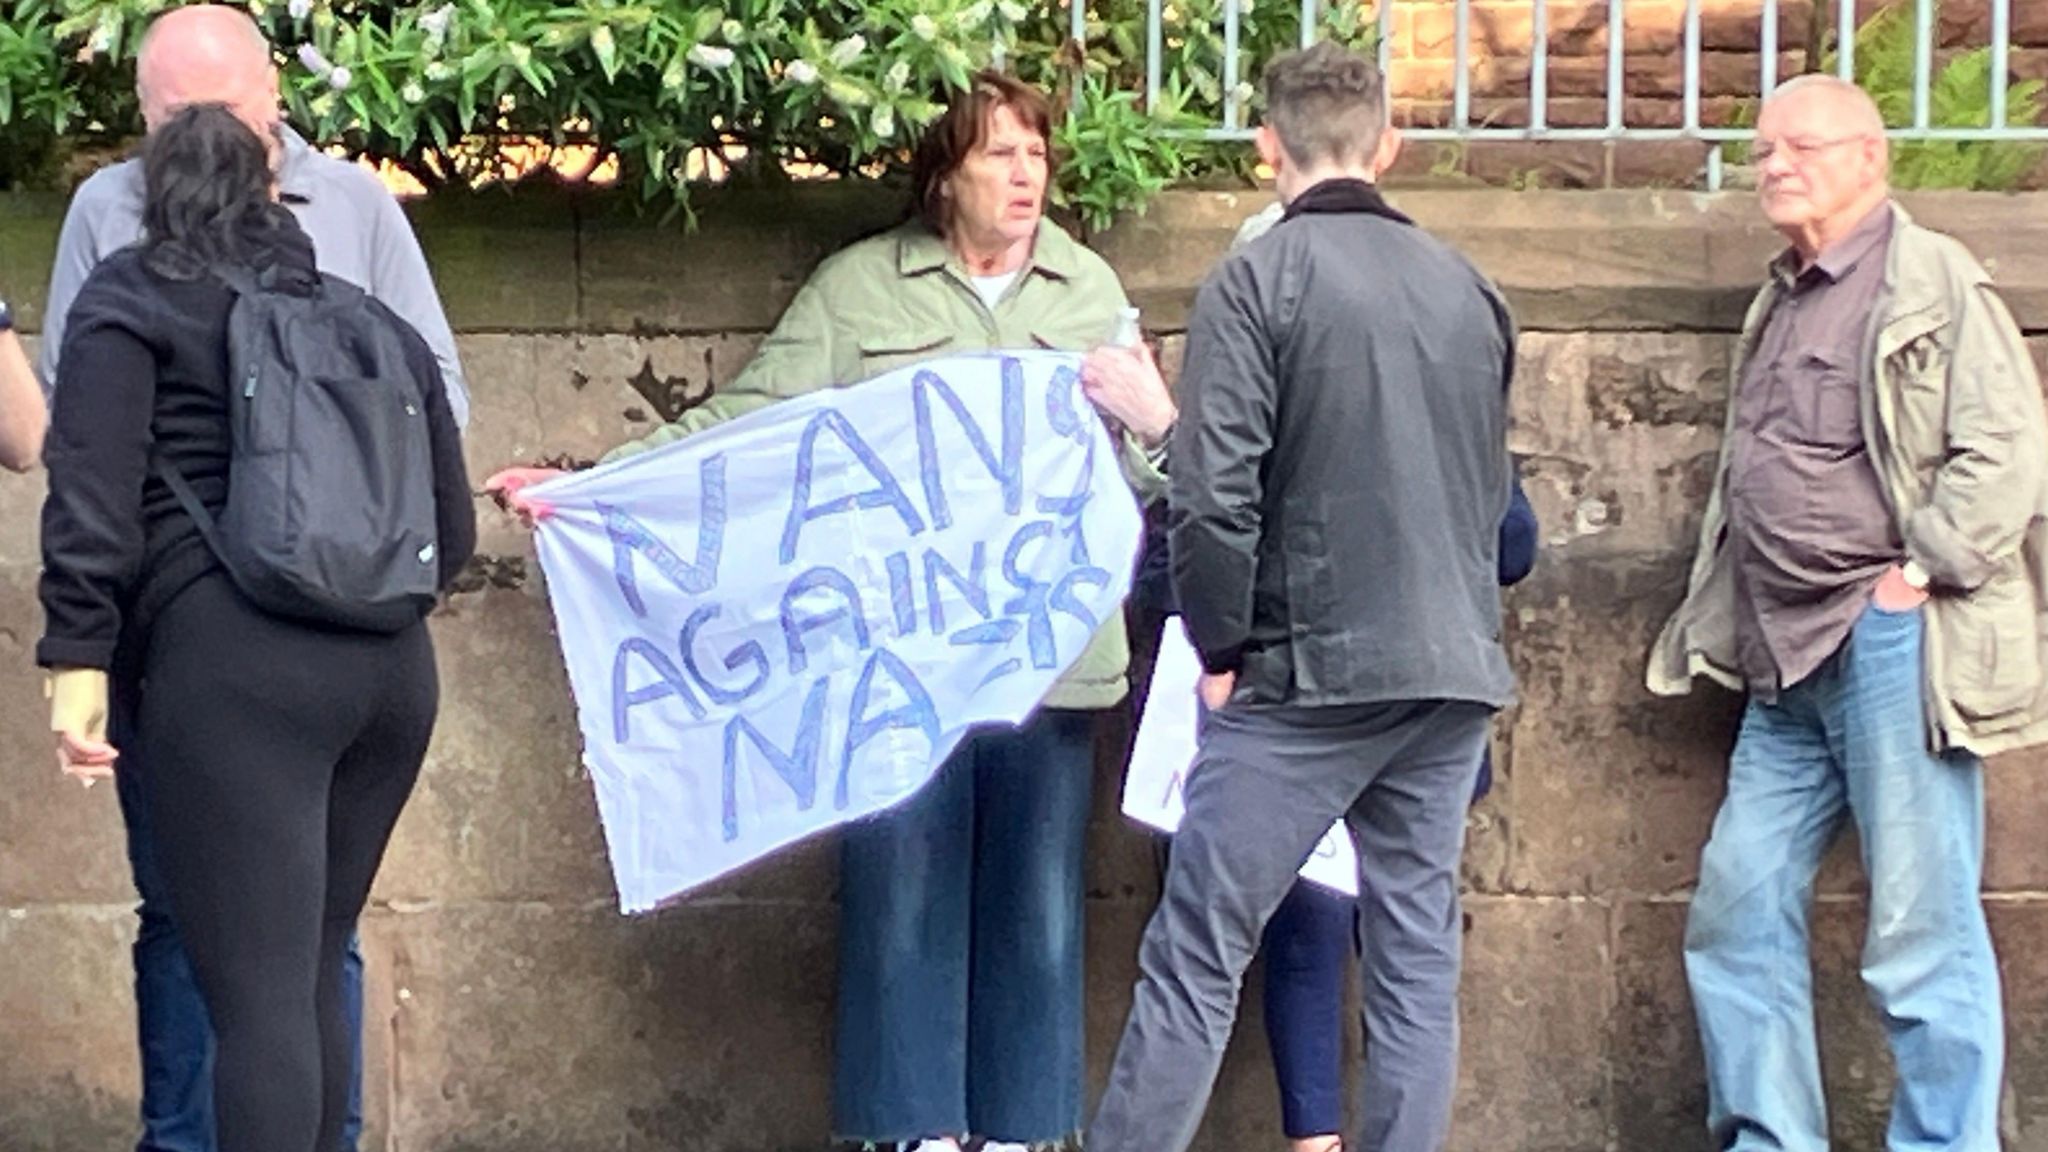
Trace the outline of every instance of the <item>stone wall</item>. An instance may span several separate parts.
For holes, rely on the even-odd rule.
[[[1640,193],[1524,194],[1411,191],[1398,202],[1465,248],[1507,287],[1525,329],[1513,432],[1546,533],[1537,574],[1509,598],[1510,645],[1524,700],[1499,723],[1499,789],[1471,817],[1464,1062],[1454,1148],[1464,1152],[1705,1152],[1700,1059],[1678,956],[1686,896],[1720,787],[1737,705],[1721,692],[1657,702],[1638,686],[1651,632],[1676,600],[1714,450],[1741,308],[1773,243],[1742,198]],[[368,1147],[409,1152],[817,1152],[826,1146],[836,859],[830,839],[796,848],[661,914],[627,920],[616,913],[588,782],[580,777],[571,705],[525,538],[483,503],[485,560],[435,623],[446,695],[435,747],[363,923],[368,966]],[[461,337],[477,405],[469,449],[475,476],[507,462],[587,458],[732,375],[818,255],[889,215],[873,190],[814,188],[712,201],[694,237],[600,205],[530,196],[421,206],[417,217]],[[38,479],[0,480],[0,850],[0,1151],[103,1152],[131,1140],[137,1088],[129,982],[130,894],[112,790],[81,791],[54,771],[29,650],[41,624],[33,596]],[[2007,1149],[2048,1151],[2048,869],[2037,831],[2048,812],[2042,757],[2018,755],[1991,766],[1989,903],[2006,970],[2011,1045]],[[1854,971],[1863,915],[1854,852],[1845,845],[1828,866],[1818,918],[1819,1004],[1840,1149],[1877,1152],[1887,1103],[1888,1060]],[[1149,841],[1115,814],[1116,756],[1105,754],[1090,851],[1090,1068],[1098,1086],[1127,1002],[1136,942],[1158,883]],[[1098,239],[1174,357],[1194,284],[1262,195],[1182,194]],[[2048,331],[2048,199],[1945,195],[1911,201],[1924,220],[1957,232],[1997,264],[2024,324]],[[1207,1152],[1280,1147],[1261,1029],[1240,1030],[1199,1147]],[[0,287],[32,290],[47,270],[56,205],[0,198]]]

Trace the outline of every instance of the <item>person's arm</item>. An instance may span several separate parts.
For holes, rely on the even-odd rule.
[[[372,233],[372,283],[365,288],[417,331],[435,356],[450,410],[458,431],[467,427],[471,404],[455,338],[416,235],[396,198],[379,186],[367,193],[375,197]]]
[[[0,321],[0,466],[16,472],[28,472],[40,459],[48,423],[48,413],[43,389],[8,318]],[[5,312],[5,305],[0,305],[0,314]]]
[[[145,547],[142,495],[153,443],[152,422],[155,393],[155,358],[150,346],[122,320],[130,310],[111,300],[103,303],[91,287],[80,297],[66,345],[46,454],[49,482],[41,519],[43,568],[39,592],[47,623],[35,657],[42,667],[106,670],[110,665],[123,622],[122,605],[139,575]]]
[[[1189,327],[1186,363],[1180,382],[1180,417],[1172,438],[1169,484],[1169,546],[1174,592],[1193,643],[1210,675],[1236,672],[1250,637],[1263,504],[1262,464],[1273,443],[1278,381],[1270,342],[1245,265],[1228,261],[1200,292]]]
[[[1909,516],[1904,533],[1907,555],[1924,569],[1934,592],[1968,592],[1980,587],[2018,549],[2037,502],[2048,451],[2048,419],[2036,370],[2018,329],[2000,298],[1987,282],[1968,285],[1955,321],[1955,340],[1946,381],[1946,451],[1926,502]]]
[[[477,538],[475,508],[462,448],[461,433],[450,406],[449,392],[442,380],[437,361],[423,341],[414,345],[415,369],[425,386],[424,408],[433,460],[439,588],[449,588],[476,552]]]
[[[1497,566],[1499,584],[1503,587],[1515,585],[1527,577],[1533,568],[1537,554],[1539,525],[1533,509],[1524,491],[1518,469],[1511,460],[1512,493],[1508,510],[1499,530]]]
[[[139,180],[139,174],[126,164],[102,171],[83,183],[72,197],[61,226],[43,310],[38,364],[44,394],[47,400],[58,383],[59,363],[71,309],[91,273],[110,253],[140,238],[139,206],[129,204],[130,180]]]
[[[834,384],[835,327],[828,301],[829,290],[814,278],[803,286],[739,376],[719,387],[710,398],[640,438],[617,446],[600,459],[604,463],[640,454],[744,414]]]

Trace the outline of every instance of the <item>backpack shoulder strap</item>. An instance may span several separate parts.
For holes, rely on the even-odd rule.
[[[152,468],[169,489],[192,521],[209,548],[224,565],[227,561],[216,522],[183,475],[163,457],[154,447],[149,455]]]

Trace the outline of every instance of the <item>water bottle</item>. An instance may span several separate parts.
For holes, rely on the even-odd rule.
[[[1138,346],[1142,338],[1140,323],[1140,310],[1135,307],[1124,307],[1119,309],[1113,331],[1108,341],[1111,346],[1130,348]]]

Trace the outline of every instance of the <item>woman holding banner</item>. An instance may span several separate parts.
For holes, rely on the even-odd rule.
[[[918,794],[845,832],[834,1117],[838,1137],[863,1144],[955,1152],[972,1136],[991,1152],[1068,1140],[1081,1128],[1083,1100],[1083,915],[1085,827],[1091,804],[1095,716],[1124,699],[1129,652],[1121,614],[1111,614],[1074,665],[1021,726],[973,732]],[[825,388],[846,386],[916,362],[969,351],[1028,348],[1092,351],[1083,365],[1083,389],[1122,437],[1124,474],[1143,496],[1162,488],[1158,456],[1177,413],[1145,346],[1106,347],[1128,300],[1109,265],[1043,218],[1050,163],[1051,110],[1043,93],[1004,74],[982,72],[925,133],[914,156],[911,220],[827,258],[803,287],[747,368],[711,400],[607,458],[643,451],[767,405]],[[513,468],[487,483],[520,507],[519,490],[551,472]]]

